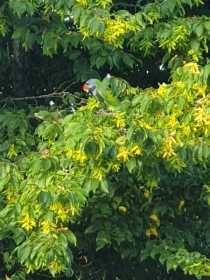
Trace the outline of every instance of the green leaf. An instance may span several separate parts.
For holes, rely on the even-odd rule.
[[[67,236],[68,241],[75,246],[76,246],[77,242],[77,241],[76,237],[72,231],[68,231],[66,236]]]
[[[109,193],[109,186],[107,180],[102,180],[100,183],[100,185],[102,192],[107,193]]]
[[[132,172],[136,167],[137,166],[136,163],[136,159],[131,159],[126,163],[126,167],[127,167],[129,172],[132,173]]]
[[[202,24],[200,24],[196,26],[195,30],[194,30],[196,34],[200,37],[202,36],[204,29]]]
[[[52,204],[53,199],[51,193],[43,191],[41,191],[38,196],[38,201],[45,207],[47,207],[51,202]]]
[[[100,182],[95,180],[87,180],[84,185],[84,189],[87,194],[89,194],[91,192],[95,192],[100,185]]]
[[[130,67],[131,68],[133,68],[135,62],[133,58],[130,56],[125,54],[125,55],[122,56],[123,61],[125,64],[126,65]]]
[[[104,57],[98,56],[94,62],[97,68],[98,69],[99,69],[103,66],[104,66],[106,62],[106,58]]]
[[[23,249],[23,246],[22,248],[18,250],[18,257],[19,257],[22,264],[27,260],[30,255],[31,251],[31,248],[30,247],[26,245]]]
[[[105,232],[99,232],[96,238],[96,251],[98,251],[105,247],[105,246],[110,244],[110,242],[109,238]]]
[[[85,144],[84,148],[84,152],[85,152],[87,156],[92,157],[96,157],[98,155],[99,151],[99,146],[96,142],[92,141],[87,141]]]

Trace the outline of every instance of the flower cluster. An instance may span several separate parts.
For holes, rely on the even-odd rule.
[[[41,229],[44,234],[47,234],[51,232],[56,229],[56,225],[52,222],[48,220],[45,220],[41,222]]]
[[[99,168],[95,168],[92,173],[92,174],[91,178],[94,179],[98,181],[102,181],[103,175],[103,173],[101,169]]]
[[[76,0],[76,1],[79,5],[83,7],[87,7],[89,3],[89,0]]]
[[[29,213],[24,213],[22,216],[20,223],[22,228],[23,228],[27,231],[29,231],[33,229],[36,225],[36,223],[35,219],[28,214]]]
[[[162,147],[162,152],[163,158],[167,158],[167,159],[177,154],[175,153],[173,145],[176,144],[176,141],[173,136],[170,135],[166,137],[163,142]]]
[[[84,152],[83,152],[79,150],[68,149],[70,148],[66,149],[65,153],[68,158],[72,159],[81,163],[84,163],[87,159],[87,157]]]
[[[153,237],[158,237],[158,232],[156,228],[157,227],[150,226],[152,227],[147,228],[146,231],[146,237],[150,238]]]
[[[117,128],[121,128],[125,127],[126,123],[125,125],[125,116],[124,118],[125,113],[123,112],[117,112],[116,114],[115,112],[114,118],[115,116],[116,126]]]
[[[195,62],[190,62],[186,63],[183,67],[183,70],[192,74],[200,74],[200,70],[198,64]]]
[[[121,48],[123,44],[125,37],[126,34],[130,32],[135,31],[137,27],[134,25],[125,20],[118,17],[119,18],[111,19],[109,18],[105,20],[105,24],[106,26],[104,34],[104,41],[107,43],[115,46]]]
[[[56,220],[59,221],[66,222],[70,220],[70,218],[74,217],[75,213],[76,213],[76,209],[72,204],[66,205],[64,205],[60,202],[55,202],[48,208],[53,212],[54,212],[56,216]]]
[[[125,162],[129,159],[129,157],[135,156],[134,157],[142,154],[142,150],[138,145],[134,145],[130,147],[127,147],[123,146],[119,147],[117,155],[117,159],[120,161]]]
[[[108,7],[112,4],[112,0],[96,0],[96,5],[102,7],[104,9]]]
[[[189,35],[189,31],[185,25],[179,24],[181,25],[173,24],[172,23],[171,29],[170,31],[163,33],[158,34],[159,39],[160,47],[165,48],[170,52],[176,49],[186,41]]]

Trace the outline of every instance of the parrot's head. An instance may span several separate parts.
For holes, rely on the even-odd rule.
[[[91,96],[96,95],[96,79],[91,79],[87,80],[82,86],[82,90],[88,95]]]

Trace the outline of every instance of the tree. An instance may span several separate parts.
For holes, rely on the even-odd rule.
[[[98,251],[110,248],[122,259],[139,264],[146,259],[156,259],[169,270],[183,269],[184,273],[201,277],[210,275],[209,245],[209,125],[209,83],[208,44],[210,28],[207,6],[201,0],[151,1],[133,1],[123,2],[106,0],[48,1],[12,0],[1,4],[1,44],[7,48],[1,51],[5,66],[1,68],[3,78],[12,69],[13,74],[4,81],[10,86],[14,84],[15,91],[9,93],[20,100],[28,94],[39,95],[38,89],[45,89],[48,93],[62,82],[69,87],[70,81],[79,82],[91,77],[99,79],[97,83],[98,97],[88,99],[86,103],[81,102],[79,94],[71,92],[68,97],[77,109],[75,113],[67,114],[65,110],[52,110],[36,108],[30,110],[2,110],[0,117],[1,129],[0,232],[2,243],[2,261],[5,267],[1,273],[12,275],[13,279],[38,271],[48,271],[54,276],[60,273],[72,276],[75,256],[74,250],[85,242]],[[56,78],[50,77],[40,76],[40,84],[34,81],[33,75],[26,70],[38,68],[41,74],[47,72],[49,60],[56,72]],[[111,72],[111,78],[103,78],[107,72]],[[10,100],[4,98],[0,101],[4,104]]]

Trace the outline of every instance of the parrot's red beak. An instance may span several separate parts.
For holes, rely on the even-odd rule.
[[[88,93],[89,91],[89,85],[86,83],[84,83],[81,88],[82,88],[82,90],[83,92]]]

